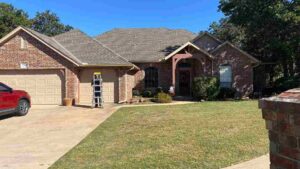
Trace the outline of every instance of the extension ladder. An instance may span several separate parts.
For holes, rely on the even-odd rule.
[[[103,81],[101,76],[101,72],[95,72],[93,75],[92,85],[93,91],[92,103],[92,107],[96,108],[99,107],[99,108],[103,108]]]

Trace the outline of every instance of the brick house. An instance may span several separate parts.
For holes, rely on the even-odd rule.
[[[44,35],[25,27],[18,27],[0,40],[0,81],[18,89],[24,89],[30,93],[33,104],[61,104],[63,98],[72,98],[76,104],[86,104],[91,103],[92,92],[91,83],[93,72],[102,72],[103,80],[103,94],[105,102],[123,103],[131,99],[133,89],[142,91],[149,88],[163,87],[167,89],[171,86],[175,87],[177,95],[187,96],[191,94],[191,83],[194,77],[201,76],[220,76],[221,86],[234,88],[242,96],[247,96],[253,91],[253,67],[259,64],[258,60],[228,42],[223,42],[206,33],[200,36],[184,30],[173,30],[161,28],[155,29],[115,29],[93,38],[78,30],[74,30],[52,37]]]

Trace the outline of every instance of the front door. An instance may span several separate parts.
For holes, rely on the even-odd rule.
[[[179,73],[179,92],[181,96],[190,96],[191,91],[190,86],[191,88],[191,74],[190,70],[180,70]]]

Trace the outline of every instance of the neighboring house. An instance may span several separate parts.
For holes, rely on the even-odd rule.
[[[253,68],[259,61],[230,43],[221,41],[206,33],[200,36],[184,30],[156,29],[115,29],[93,38],[78,30],[73,30],[53,37],[49,37],[27,28],[18,27],[0,40],[0,81],[17,88],[27,90],[32,97],[33,104],[61,104],[63,98],[72,98],[76,104],[90,104],[92,100],[91,80],[94,72],[102,72],[104,101],[120,103],[128,101],[132,98],[132,89],[141,90],[161,87],[168,89],[172,84],[176,90],[176,94],[186,96],[191,94],[191,86],[193,78],[199,76],[220,76],[221,86],[226,87],[234,87],[241,96],[247,96],[253,91]]]

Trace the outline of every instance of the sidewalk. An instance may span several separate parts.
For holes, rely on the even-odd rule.
[[[198,102],[190,101],[174,101],[171,103],[153,103],[137,104],[131,104],[117,105],[116,108],[131,107],[140,107],[155,106],[161,106],[176,105],[180,105],[191,104],[196,103]]]
[[[253,159],[249,161],[245,162],[239,164],[224,168],[222,169],[269,169],[270,167],[269,158],[269,154],[265,155],[264,155],[260,157]]]

